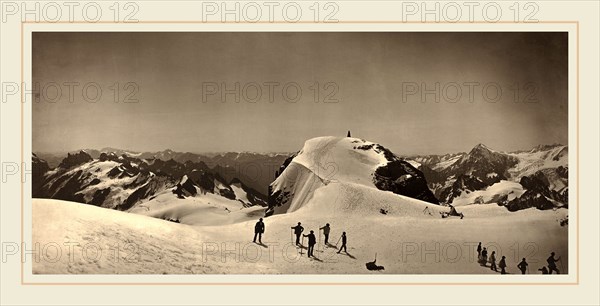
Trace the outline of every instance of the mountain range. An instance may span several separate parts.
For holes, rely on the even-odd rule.
[[[441,203],[459,205],[472,204],[495,203],[505,206],[511,211],[532,207],[543,209],[548,209],[556,207],[568,207],[568,147],[560,144],[538,146],[530,150],[514,152],[504,152],[496,151],[482,144],[478,144],[469,153],[458,153],[443,155],[416,156],[406,157],[413,165],[424,173],[430,188]]]
[[[568,263],[568,183],[567,150],[565,146],[542,146],[526,151],[507,153],[479,145],[469,152],[437,156],[400,156],[380,144],[354,137],[319,137],[307,140],[299,151],[286,157],[277,169],[265,195],[250,188],[243,179],[228,180],[203,162],[189,161],[180,162],[170,158],[171,153],[161,156],[168,159],[135,157],[123,152],[102,152],[95,157],[83,150],[68,154],[53,167],[37,155],[33,155],[32,242],[43,245],[57,241],[90,241],[106,250],[118,243],[135,242],[140,260],[111,260],[108,256],[93,262],[80,257],[74,259],[64,256],[55,261],[41,261],[33,263],[33,273],[44,274],[84,273],[103,274],[346,274],[381,273],[404,274],[493,274],[497,273],[471,259],[478,241],[493,243],[499,257],[505,255],[512,274],[521,257],[510,252],[516,243],[523,245],[534,242],[539,251],[526,257],[536,271],[551,251],[560,254]],[[466,246],[459,260],[423,260],[432,244]],[[306,238],[299,247],[294,244],[292,227],[299,222],[305,227],[305,232],[318,234],[315,257],[305,257]],[[412,256],[398,256],[399,246],[406,242],[424,247]],[[261,242],[252,240],[258,218],[263,218],[266,229]],[[376,253],[378,265],[386,266],[384,271],[370,271],[364,264],[372,261]],[[331,224],[331,241],[325,243],[319,230],[326,224]],[[342,233],[347,233],[348,249],[341,253],[338,249]],[[74,247],[74,255],[86,250],[83,244]],[[463,215],[451,215],[450,202]],[[569,266],[565,264],[560,273],[568,273]]]
[[[118,156],[122,156],[144,160],[158,159],[164,161],[172,160],[179,163],[193,162],[194,163],[203,163],[214,172],[222,176],[225,180],[229,181],[235,178],[241,180],[248,186],[263,194],[267,194],[267,186],[274,180],[276,170],[291,153],[267,153],[245,152],[205,153],[178,152],[168,149],[162,151],[152,152],[139,152],[108,147],[99,150],[95,149],[83,149],[84,152],[94,159],[98,159],[102,153],[108,154],[112,153]],[[80,151],[71,151],[73,152],[56,153],[36,152],[37,157],[44,160],[50,168],[54,168],[58,166],[68,154],[76,154]]]
[[[50,198],[89,204],[101,207],[125,211],[139,210],[139,206],[160,196],[168,195],[169,200],[183,200],[189,197],[199,197],[220,205],[229,211],[256,206],[261,207],[266,206],[266,196],[247,185],[238,178],[226,179],[219,172],[222,168],[216,167],[211,169],[203,162],[188,161],[181,163],[172,159],[165,160],[154,158],[143,159],[126,154],[117,155],[115,152],[101,153],[95,158],[83,150],[76,153],[69,153],[56,167],[51,168],[46,161],[34,154],[32,161],[32,194],[34,198]]]
[[[461,206],[473,204],[497,204],[513,211],[534,207],[539,209],[568,208],[568,147],[560,144],[538,146],[530,150],[514,152],[499,152],[480,143],[467,153],[452,153],[444,155],[399,156],[379,144],[356,138],[347,137],[335,142],[329,138],[317,138],[307,141],[303,149],[293,154],[277,153],[236,153],[200,154],[167,150],[156,152],[134,152],[112,148],[67,153],[60,161],[54,154],[33,154],[33,178],[32,189],[33,197],[58,199],[83,203],[119,210],[141,212],[140,207],[156,198],[171,201],[171,196],[181,199],[211,196],[212,203],[219,203],[224,210],[266,206],[266,215],[293,211],[303,206],[317,188],[341,179],[435,204]],[[354,160],[358,156],[361,167],[357,170]],[[233,207],[227,201],[236,201]]]

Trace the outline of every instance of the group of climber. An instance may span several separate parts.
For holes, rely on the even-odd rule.
[[[313,230],[310,230],[309,234],[303,234],[304,228],[299,221],[296,226],[291,227],[296,237],[295,244],[300,247],[302,247],[301,236],[308,238],[308,247],[307,251],[308,253],[308,257],[314,257],[313,251],[317,241],[316,237]],[[323,230],[324,242],[325,245],[329,245],[329,237],[331,229],[330,224],[328,223],[324,226],[319,228],[319,231]],[[343,249],[347,254],[347,249],[346,245],[347,243],[347,239],[346,232],[343,232],[338,243],[338,245],[341,240],[342,244],[337,253],[340,253]]]
[[[492,251],[488,259],[488,252],[486,247],[482,247],[481,242],[478,243],[477,249],[478,257],[478,261],[481,266],[487,267],[487,263],[490,262],[490,269],[498,273],[498,268],[500,268],[500,274],[507,274],[506,270],[507,266],[506,261],[506,256],[502,256],[500,260],[496,266],[496,252]],[[545,266],[537,270],[542,272],[542,274],[551,274],[556,271],[556,274],[561,274],[556,264],[561,258],[555,258],[555,253],[551,251],[551,255],[547,258],[547,262],[548,266]],[[527,274],[529,265],[526,260],[526,258],[522,258],[522,261],[516,266],[521,272],[523,274]]]
[[[303,234],[304,228],[299,221],[296,226],[291,227],[296,237],[295,242],[296,246],[302,247],[301,237],[308,237],[308,248],[307,252],[309,257],[314,257],[314,246],[316,245],[317,241],[314,231],[310,230],[309,234]],[[265,225],[261,217],[255,225],[254,232],[254,237],[253,242],[257,243],[256,242],[258,237],[258,243],[262,244],[262,235],[265,231]],[[324,244],[330,246],[329,239],[331,228],[329,223],[318,229],[323,231],[324,240]],[[336,245],[341,241],[341,245],[337,253],[340,253],[342,250],[347,253],[347,239],[346,232],[343,232],[340,239]]]

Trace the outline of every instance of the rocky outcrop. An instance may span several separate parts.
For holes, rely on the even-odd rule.
[[[68,153],[66,159],[65,157],[61,163],[60,163],[58,167],[65,169],[69,169],[76,166],[80,165],[93,160],[93,159],[90,155],[83,151],[80,151],[80,152],[72,154]]]
[[[50,169],[48,163],[44,160],[40,158],[36,154],[32,154],[32,172],[31,176],[32,184],[32,198],[42,198],[47,196],[42,187],[46,180],[45,175]]]
[[[472,175],[468,175],[462,174],[455,180],[451,187],[447,188],[442,191],[440,195],[440,199],[446,203],[451,203],[453,199],[459,197],[464,192],[470,192],[478,190],[482,190],[489,186],[488,182],[484,182],[480,179]]]
[[[428,186],[423,173],[418,170],[408,163],[402,160],[393,160],[386,165],[378,168],[374,174],[374,183],[377,188],[381,190],[390,191],[394,193],[418,199],[435,204],[439,204],[438,200]]]

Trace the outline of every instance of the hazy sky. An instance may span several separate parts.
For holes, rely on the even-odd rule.
[[[398,154],[431,154],[467,151],[480,142],[498,150],[527,149],[539,144],[567,143],[567,33],[45,33],[33,34],[33,80],[40,88],[39,101],[33,104],[33,152],[48,152],[93,148],[114,147],[140,151],[172,150],[198,152],[241,151],[298,151],[307,138],[329,135],[343,136],[351,129],[353,136],[380,143]],[[232,93],[221,99],[221,90],[234,89],[237,82],[240,88],[240,103]],[[439,83],[439,102],[435,102],[435,94],[426,95],[422,103],[421,91],[426,88],[434,92]],[[85,100],[83,86],[87,85],[87,100],[93,100],[99,87],[102,91],[96,103]],[[297,102],[291,104],[298,86],[303,91]],[[138,103],[122,103],[128,93]],[[338,103],[322,103],[329,93]],[[500,100],[493,103],[498,87],[502,90]],[[257,94],[258,83],[262,97],[253,103]],[[287,83],[288,101],[282,96]],[[462,95],[455,102],[458,88]],[[137,85],[124,88],[129,81]],[[316,96],[315,81],[320,89]]]

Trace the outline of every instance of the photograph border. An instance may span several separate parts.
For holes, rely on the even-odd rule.
[[[20,285],[47,286],[57,285],[80,286],[180,286],[425,286],[505,286],[524,285],[529,286],[552,285],[580,285],[580,212],[579,208],[580,182],[580,167],[579,156],[580,138],[579,115],[580,105],[579,80],[580,66],[579,57],[580,53],[579,26],[579,21],[538,21],[530,24],[564,24],[575,25],[575,46],[576,50],[575,59],[576,66],[574,76],[575,80],[576,140],[577,151],[575,168],[577,181],[575,193],[576,222],[575,227],[576,237],[575,260],[575,282],[557,282],[553,283],[539,282],[408,282],[275,282],[79,282],[26,282],[24,273],[25,265],[25,253],[21,251]],[[109,21],[99,21],[92,24],[116,24],[124,26],[128,25],[151,24],[272,24],[316,24],[323,25],[328,23],[309,21],[300,21],[292,23],[283,21],[233,22],[221,21],[140,21],[128,23]],[[333,24],[469,24],[490,24],[490,22],[478,21],[439,22],[417,21],[343,21],[339,20]],[[28,24],[85,24],[89,26],[90,22],[80,21],[37,22],[32,21],[21,21],[20,36],[21,40],[20,55],[21,84],[24,84],[24,33]],[[20,121],[20,161],[23,166],[25,162],[24,153],[24,123],[25,93],[21,90]],[[21,183],[20,188],[20,225],[21,242],[25,244],[25,197],[25,184]],[[509,21],[499,21],[492,24],[528,24],[528,23]],[[21,181],[25,182],[25,173],[21,171]],[[484,30],[474,30],[474,32],[489,32]],[[125,30],[108,32],[127,32]],[[522,32],[534,32],[524,30]],[[175,32],[168,30],[164,32]]]

